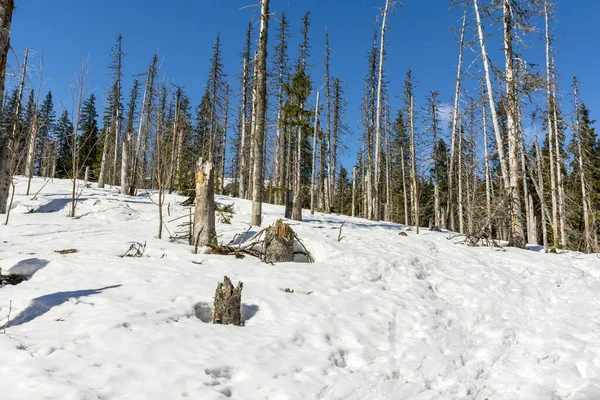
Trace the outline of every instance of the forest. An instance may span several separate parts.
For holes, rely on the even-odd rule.
[[[158,190],[159,233],[161,237],[164,193],[176,193],[194,197],[197,160],[209,163],[214,174],[214,192],[253,201],[252,225],[261,225],[261,203],[289,205],[291,220],[302,220],[303,209],[405,224],[455,232],[475,245],[483,240],[506,241],[510,246],[543,245],[547,253],[563,249],[598,253],[600,194],[600,142],[595,131],[593,115],[580,95],[582,84],[574,75],[569,86],[559,86],[560,57],[555,54],[555,4],[548,0],[448,1],[448,5],[465,13],[455,28],[456,56],[455,74],[454,97],[449,120],[443,119],[439,91],[433,88],[425,98],[415,97],[415,85],[427,85],[427,77],[408,69],[400,93],[390,92],[386,71],[395,67],[387,62],[387,46],[394,24],[402,24],[402,4],[389,0],[379,2],[371,49],[365,49],[364,76],[348,83],[333,75],[331,65],[339,62],[329,45],[329,32],[314,32],[311,27],[312,10],[302,15],[286,15],[267,0],[261,1],[238,48],[239,76],[225,75],[220,34],[214,38],[201,98],[191,98],[177,81],[164,79],[160,54],[149,54],[146,72],[132,77],[123,74],[128,39],[116,34],[106,71],[113,81],[100,101],[89,85],[90,57],[79,59],[71,87],[71,107],[58,107],[52,93],[44,90],[44,57],[36,57],[34,66],[28,49],[11,62],[10,31],[14,1],[3,0],[1,42],[0,211],[9,225],[14,176],[70,179],[73,183],[70,217],[77,216],[78,181],[93,182],[99,187],[118,187],[122,195],[134,196],[148,190]],[[311,42],[324,41],[323,76],[315,75]],[[347,110],[347,87],[359,85],[363,90],[360,110]],[[544,65],[528,62],[531,42],[542,42]],[[348,125],[347,115],[360,112],[361,129]],[[360,146],[348,149],[345,144],[349,135],[360,137]],[[500,46],[502,59],[491,59],[488,48]],[[354,164],[341,163],[341,153],[353,152]],[[292,33],[290,20],[300,20],[302,29]],[[532,136],[525,133],[532,121],[540,127]],[[400,97],[403,105],[394,110],[389,98]],[[290,48],[291,37],[299,39],[297,52]],[[12,74],[6,80],[7,64]]]

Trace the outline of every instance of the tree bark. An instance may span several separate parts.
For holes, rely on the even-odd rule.
[[[214,169],[213,164],[208,161],[203,160],[202,157],[197,161],[195,174],[196,198],[193,229],[193,244],[196,248],[201,246],[216,245],[217,241],[215,225],[214,181]]]
[[[7,210],[8,197],[12,179],[12,160],[16,139],[12,133],[4,133],[0,132],[0,214],[5,214]],[[2,108],[2,103],[4,99],[5,81],[5,77],[8,55],[10,48],[10,37],[11,25],[14,7],[14,0],[1,0],[0,3],[0,111]],[[0,121],[2,117],[0,114]]]
[[[313,140],[312,168],[311,181],[311,215],[314,215],[315,207],[315,183],[316,163],[317,141],[318,124],[319,102],[319,91],[317,90],[316,98],[315,115],[314,127]]]
[[[381,104],[382,100],[383,66],[385,39],[386,24],[389,7],[389,0],[386,0],[382,18],[381,37],[379,52],[378,75],[376,101],[375,142],[375,161],[374,190],[375,188],[374,198],[370,201],[374,201],[374,220],[381,220],[381,189],[380,185],[381,173],[380,157],[381,149],[381,118],[382,108]]]
[[[213,324],[234,325],[240,326],[242,324],[241,307],[241,297],[243,286],[243,282],[238,282],[237,287],[234,287],[229,278],[226,275],[223,282],[218,283],[215,294],[214,307]]]
[[[271,226],[265,231],[264,250],[264,260],[267,263],[282,262],[289,262],[294,261],[294,233],[292,229],[280,219]]]
[[[450,163],[448,167],[448,193],[447,212],[448,216],[447,221],[448,222],[447,229],[454,231],[455,229],[455,223],[453,205],[453,188],[454,166],[454,162],[456,143],[456,139],[458,127],[460,90],[461,86],[462,68],[462,62],[464,46],[464,41],[467,18],[467,13],[465,8],[462,25],[460,38],[458,63],[457,70],[457,75],[455,87],[455,94],[452,121],[452,132],[450,156]]]
[[[505,68],[507,103],[507,117],[508,133],[509,155],[509,179],[511,210],[511,227],[509,245],[522,248],[526,247],[522,221],[521,201],[518,184],[519,167],[518,154],[519,128],[518,124],[520,119],[519,116],[518,95],[516,86],[512,38],[513,24],[512,17],[513,11],[512,6],[509,0],[504,0],[504,40]]]
[[[253,132],[254,163],[253,174],[252,197],[252,211],[251,224],[257,226],[261,226],[264,177],[264,150],[266,111],[267,56],[268,27],[269,13],[269,0],[261,0],[261,21],[259,38],[258,53],[256,61],[256,96],[254,100],[256,112],[256,120],[253,124],[255,128]]]
[[[411,173],[412,186],[413,204],[413,212],[416,229],[416,233],[419,234],[419,207],[418,190],[418,186],[416,172],[416,155],[415,142],[414,119],[414,97],[411,93],[410,100],[410,129]]]

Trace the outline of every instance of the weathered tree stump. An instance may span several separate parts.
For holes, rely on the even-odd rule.
[[[241,295],[243,287],[243,283],[240,281],[235,289],[229,278],[226,275],[223,282],[218,283],[215,295],[213,321],[214,324],[235,325],[240,326],[242,322],[241,313]]]
[[[192,244],[197,248],[200,246],[216,245],[217,241],[215,225],[214,181],[214,171],[213,164],[200,158],[197,163],[196,168],[196,186],[195,190],[196,198],[196,202],[194,216]]]
[[[290,262],[294,260],[294,233],[291,227],[279,219],[265,231],[264,250],[264,261],[268,263],[277,262]]]

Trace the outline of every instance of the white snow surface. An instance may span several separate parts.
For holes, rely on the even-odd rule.
[[[317,262],[265,264],[256,259],[193,253],[186,241],[157,240],[158,208],[144,193],[136,197],[122,197],[116,188],[84,188],[75,219],[68,217],[71,181],[54,180],[45,186],[35,201],[31,199],[45,182],[35,177],[30,196],[25,196],[26,180],[20,176],[9,225],[0,225],[0,268],[34,275],[21,285],[0,287],[0,333],[11,313],[6,334],[0,334],[0,399],[273,399],[403,399],[420,400],[463,399],[492,400],[541,399],[600,400],[600,258],[573,252],[546,254],[535,250],[472,248],[448,240],[449,232],[408,231],[406,237],[398,235],[406,226],[334,215],[304,213],[304,222],[289,221]],[[216,286],[225,276],[244,283],[242,299],[245,327],[206,324]],[[218,196],[219,204],[236,204],[231,225],[217,223],[218,239],[225,243],[248,230],[251,202]],[[167,226],[171,232],[188,219],[189,209],[179,204],[183,197],[168,195],[170,214]],[[143,258],[121,258],[132,240],[148,244]],[[264,227],[283,215],[281,206],[264,205]],[[54,251],[75,248],[77,253],[62,255]],[[342,241],[336,240],[343,221]]]

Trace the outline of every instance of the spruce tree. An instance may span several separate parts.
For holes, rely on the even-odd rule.
[[[96,99],[95,95],[91,94],[82,104],[80,128],[81,133],[78,138],[78,152],[80,168],[84,169],[89,166],[92,172],[92,176],[96,176],[96,170],[99,166],[99,132],[97,120]]]
[[[39,161],[36,165],[35,173],[43,176],[47,176],[53,162],[54,155],[53,150],[54,146],[52,133],[56,117],[56,114],[54,109],[52,93],[48,92],[40,107],[39,116],[39,129],[37,139],[38,143],[36,147],[37,151],[36,159]]]
[[[54,136],[56,139],[57,144],[56,165],[56,178],[69,178],[72,174],[72,146],[73,126],[68,111],[64,110],[54,127]]]

